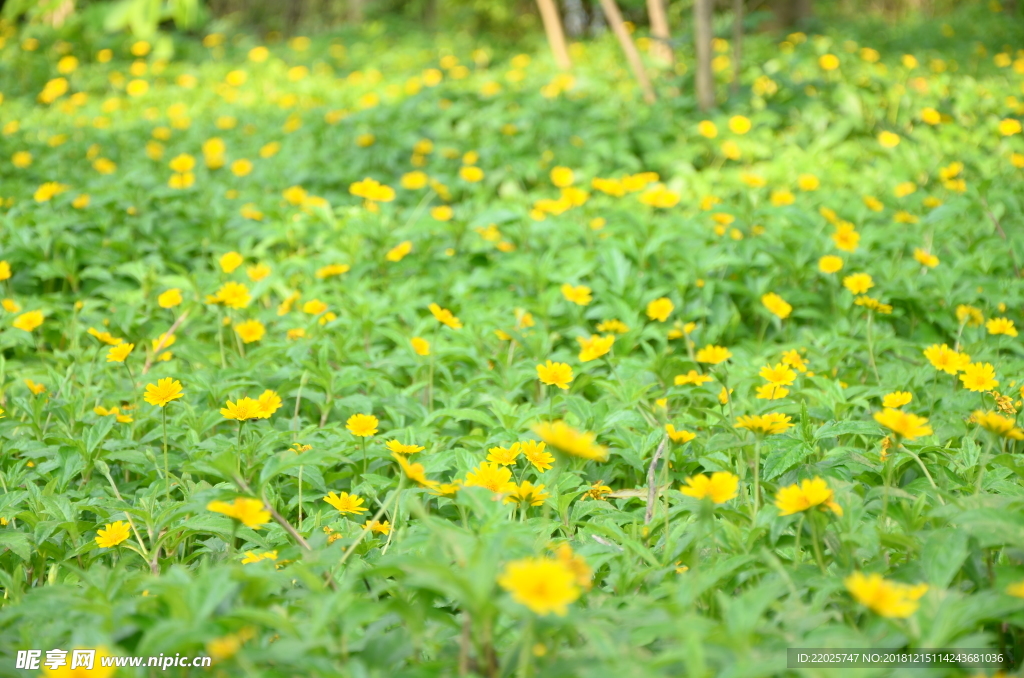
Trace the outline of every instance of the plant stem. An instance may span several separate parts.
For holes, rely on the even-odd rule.
[[[165,496],[168,501],[170,500],[170,489],[169,474],[168,451],[167,420],[167,415],[166,406],[161,408],[163,431],[163,456],[164,464],[165,486]]]

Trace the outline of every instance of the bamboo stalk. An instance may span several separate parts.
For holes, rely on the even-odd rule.
[[[558,67],[564,70],[569,70],[572,66],[558,10],[553,0],[537,0],[537,4],[540,11],[548,41],[553,53]]]
[[[647,5],[652,37],[654,38],[654,44],[653,51],[656,58],[671,66],[674,62],[674,54],[670,42],[670,32],[664,0],[647,0]]]
[[[615,0],[600,0],[601,7],[626,56],[643,92],[644,98],[647,103],[652,103],[657,100],[654,91],[637,49],[629,34]]]
[[[696,93],[700,109],[706,111],[714,106],[715,101],[713,76],[711,66],[712,12],[712,0],[694,0],[694,24],[696,51]]]

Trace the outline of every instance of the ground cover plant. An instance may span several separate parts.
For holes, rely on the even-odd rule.
[[[393,33],[377,22],[342,34],[274,41],[232,31],[152,39],[4,27],[0,57],[0,278],[2,285],[0,464],[0,672],[13,675],[17,650],[86,647],[121,656],[211,655],[213,669],[169,669],[181,675],[326,676],[756,676],[786,673],[786,647],[987,647],[1024,657],[1024,431],[1017,421],[1022,395],[1024,76],[1021,25],[988,2],[897,27],[850,21],[814,32],[750,37],[736,84],[725,38],[715,40],[719,108],[695,112],[685,53],[674,71],[654,71],[659,103],[643,105],[611,36],[573,44],[574,71],[558,72],[540,41],[498,45],[462,34]],[[914,675],[991,675],[996,669],[920,669]]]

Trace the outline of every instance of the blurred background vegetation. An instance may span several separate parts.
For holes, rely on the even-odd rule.
[[[431,29],[486,32],[497,41],[521,37],[524,31],[541,30],[541,16],[535,0],[0,0],[3,19],[62,28],[70,25],[114,31],[126,30],[145,39],[160,30],[201,31],[211,27],[246,29],[271,35],[313,34],[349,25],[382,21],[413,24]],[[674,33],[687,34],[695,3],[709,2],[719,21],[742,7],[748,18],[747,27],[759,30],[798,28],[813,30],[819,23],[840,20],[845,16],[871,16],[890,21],[903,19],[914,12],[936,17],[973,2],[969,0],[661,0]],[[572,39],[600,33],[608,28],[598,0],[556,0],[566,34]],[[649,0],[617,0],[624,19],[638,25],[648,25]],[[1015,15],[1019,13],[1018,0],[979,0]]]

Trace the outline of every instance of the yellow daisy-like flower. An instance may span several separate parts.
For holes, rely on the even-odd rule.
[[[699,386],[704,384],[713,380],[713,378],[709,376],[701,374],[695,370],[691,370],[687,373],[674,376],[674,385],[694,385]]]
[[[925,358],[931,363],[933,367],[949,374],[954,375],[964,370],[970,363],[970,356],[965,353],[955,351],[949,348],[946,344],[929,346],[923,352]]]
[[[463,326],[459,319],[453,315],[451,311],[441,307],[435,303],[431,303],[428,308],[435,318],[439,322],[455,330],[461,329]]]
[[[114,362],[122,363],[134,349],[135,344],[121,343],[111,347],[108,351],[106,363]]]
[[[402,455],[406,455],[418,453],[426,449],[422,446],[411,444],[404,444],[396,440],[390,440],[385,443],[386,448],[393,453]]]
[[[842,509],[834,500],[834,492],[828,486],[826,481],[818,476],[811,480],[804,479],[801,483],[788,486],[780,489],[775,498],[775,505],[780,511],[781,516],[790,515],[807,510],[816,506],[829,510],[838,515],[842,516]]]
[[[787,365],[783,363],[779,363],[774,366],[768,365],[763,366],[759,372],[759,376],[772,384],[782,386],[788,386],[794,383],[796,376],[796,372]]]
[[[244,344],[248,344],[261,340],[265,334],[265,326],[258,320],[252,319],[234,326],[236,332],[242,340]]]
[[[559,616],[566,616],[568,605],[579,598],[581,591],[577,584],[576,576],[572,569],[559,559],[545,558],[526,558],[509,563],[498,578],[499,585],[512,594],[513,600],[525,606],[535,613],[544,616],[553,613]]]
[[[999,385],[999,381],[995,379],[995,374],[993,366],[989,363],[970,363],[963,368],[963,373],[959,377],[965,388],[972,391],[979,392],[990,391]]]
[[[421,486],[431,489],[437,488],[440,484],[435,481],[430,480],[426,475],[425,468],[421,463],[410,463],[402,453],[392,451],[392,456],[397,462],[406,476]],[[416,447],[414,446],[401,446],[404,447]]]
[[[844,277],[843,282],[843,286],[853,294],[858,295],[866,293],[869,289],[873,287],[874,283],[871,276],[865,273],[857,273]]]
[[[560,289],[564,298],[573,303],[582,306],[588,305],[592,300],[592,292],[590,288],[584,285],[574,286],[568,283],[564,283]]]
[[[665,430],[670,439],[674,442],[684,444],[696,438],[696,434],[685,430],[678,430],[671,424],[665,424]]]
[[[701,363],[714,364],[719,364],[727,360],[732,357],[732,353],[725,347],[710,344],[697,351],[696,356],[696,361]]]
[[[881,616],[889,618],[908,618],[920,607],[918,601],[928,590],[928,584],[920,584],[913,586],[887,580],[877,573],[866,575],[860,572],[855,572],[843,580],[846,588],[856,600]]]
[[[762,415],[747,415],[739,417],[734,425],[737,428],[744,428],[758,433],[769,434],[778,434],[783,432],[794,425],[791,422],[791,417],[780,413],[770,413]]]
[[[519,451],[538,472],[543,472],[551,468],[555,458],[545,450],[547,444],[533,440],[514,443],[511,449]]]
[[[145,401],[149,404],[163,407],[173,400],[178,399],[183,397],[182,384],[177,380],[169,377],[158,380],[157,384],[148,384],[144,396]]]
[[[911,440],[932,434],[933,430],[928,424],[928,419],[897,409],[887,408],[881,412],[877,412],[872,416],[880,424],[891,430],[898,435],[907,440]]]
[[[482,487],[497,493],[503,493],[510,492],[515,489],[515,483],[511,481],[512,475],[511,470],[496,462],[489,462],[485,461],[467,474],[465,483],[466,487]]]
[[[704,474],[700,474],[686,478],[686,486],[679,488],[682,494],[698,499],[710,498],[714,504],[722,504],[738,496],[738,477],[728,472],[715,472],[710,477]]]
[[[793,307],[780,296],[775,293],[769,293],[762,296],[761,300],[763,305],[773,314],[781,319],[785,319],[790,316]]]
[[[970,420],[988,430],[1002,437],[1012,440],[1024,440],[1024,430],[1016,427],[1014,419],[1004,416],[997,412],[988,412],[979,410],[973,413]]]
[[[603,336],[593,335],[589,338],[577,337],[577,342],[580,344],[581,348],[578,358],[581,362],[589,362],[605,355],[609,352],[615,340],[615,335],[609,335]]]
[[[358,437],[370,437],[377,433],[379,421],[374,415],[370,415],[358,413],[350,416],[346,423],[346,429],[352,434]]]
[[[95,541],[100,548],[111,548],[118,545],[127,540],[130,536],[130,526],[127,522],[121,521],[117,521],[106,525],[97,531],[97,535]]]
[[[666,297],[663,297],[652,301],[647,305],[646,314],[651,320],[655,320],[659,322],[664,322],[672,312],[674,308],[672,301]]]
[[[363,506],[364,500],[356,494],[351,494],[344,492],[338,494],[331,492],[322,499],[343,514],[357,514],[365,513],[369,510]]]
[[[538,364],[536,367],[539,379],[543,384],[555,386],[563,390],[567,390],[573,378],[572,368],[568,364],[562,363],[556,363],[549,360],[543,365]]]
[[[1012,320],[1004,317],[990,319],[986,323],[986,329],[990,335],[1005,335],[1011,337],[1017,337],[1018,333]]]
[[[221,408],[220,412],[225,418],[240,421],[246,421],[252,419],[261,418],[260,414],[262,410],[260,403],[256,400],[248,397],[243,397],[234,402],[227,400],[225,408]]]
[[[171,288],[160,294],[157,299],[159,307],[167,309],[172,308],[181,304],[183,300],[180,288]]]
[[[213,501],[206,506],[207,510],[225,515],[252,529],[259,529],[271,520],[271,514],[267,510],[262,500],[252,498],[238,497],[233,502]]]
[[[27,332],[31,332],[38,328],[43,323],[44,317],[43,313],[37,310],[24,313],[15,318],[12,324],[13,327]]]
[[[897,391],[886,395],[883,397],[883,407],[888,408],[899,408],[909,403],[914,399],[911,393],[904,391]]]
[[[595,443],[596,435],[588,432],[580,432],[560,420],[552,422],[545,422],[535,425],[533,431],[549,446],[566,454],[596,461],[605,461],[608,457],[608,449]]]

